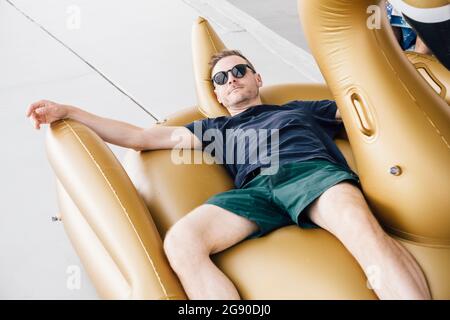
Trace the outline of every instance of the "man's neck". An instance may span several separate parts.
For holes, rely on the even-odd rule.
[[[252,107],[263,104],[262,103],[262,102],[259,96],[249,101],[241,101],[243,102],[237,104],[232,107],[228,108],[229,113],[230,111],[231,116],[234,116]]]

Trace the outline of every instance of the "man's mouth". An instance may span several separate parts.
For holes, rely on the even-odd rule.
[[[236,87],[234,88],[229,92],[230,94],[234,92],[235,90],[240,89],[242,88],[240,87]]]

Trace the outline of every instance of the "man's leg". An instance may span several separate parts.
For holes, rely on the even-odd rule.
[[[357,260],[366,274],[374,270],[379,270],[379,285],[373,289],[380,299],[430,299],[430,293],[424,275],[416,261],[406,249],[398,242],[386,234],[373,215],[360,189],[348,182],[344,181],[330,188],[326,191],[308,207],[307,213],[312,221],[337,237]]]
[[[198,207],[174,224],[167,234],[164,240],[164,249],[172,268],[178,276],[187,294],[190,299],[240,299],[238,292],[233,284],[215,265],[210,259],[210,255],[224,250],[241,241],[254,232],[258,230],[256,223],[217,206],[209,204],[205,204]]]

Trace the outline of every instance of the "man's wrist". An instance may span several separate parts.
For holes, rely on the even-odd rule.
[[[67,105],[63,105],[63,107],[65,110],[65,116],[64,118],[74,119],[75,117],[76,110],[77,108],[73,106]]]

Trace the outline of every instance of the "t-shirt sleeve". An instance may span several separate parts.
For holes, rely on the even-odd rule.
[[[184,126],[188,129],[202,142],[202,149],[204,148],[203,135],[203,134],[206,130],[206,121],[204,121],[208,119],[203,119],[201,120],[197,120],[190,123]]]
[[[314,101],[310,103],[310,109],[313,116],[322,118],[326,119],[335,120],[336,118],[337,106],[335,101],[329,100],[322,100],[318,101]]]
[[[336,134],[344,128],[343,121],[336,119],[337,105],[335,101],[331,100],[320,100],[318,101],[299,101],[300,108],[305,108],[311,115],[314,120],[314,122],[327,132],[327,134],[333,138]]]
[[[194,121],[184,126],[188,129],[194,134],[195,134],[195,132],[194,128],[197,122],[197,125],[201,125],[199,126],[202,127],[202,120],[198,120]]]

